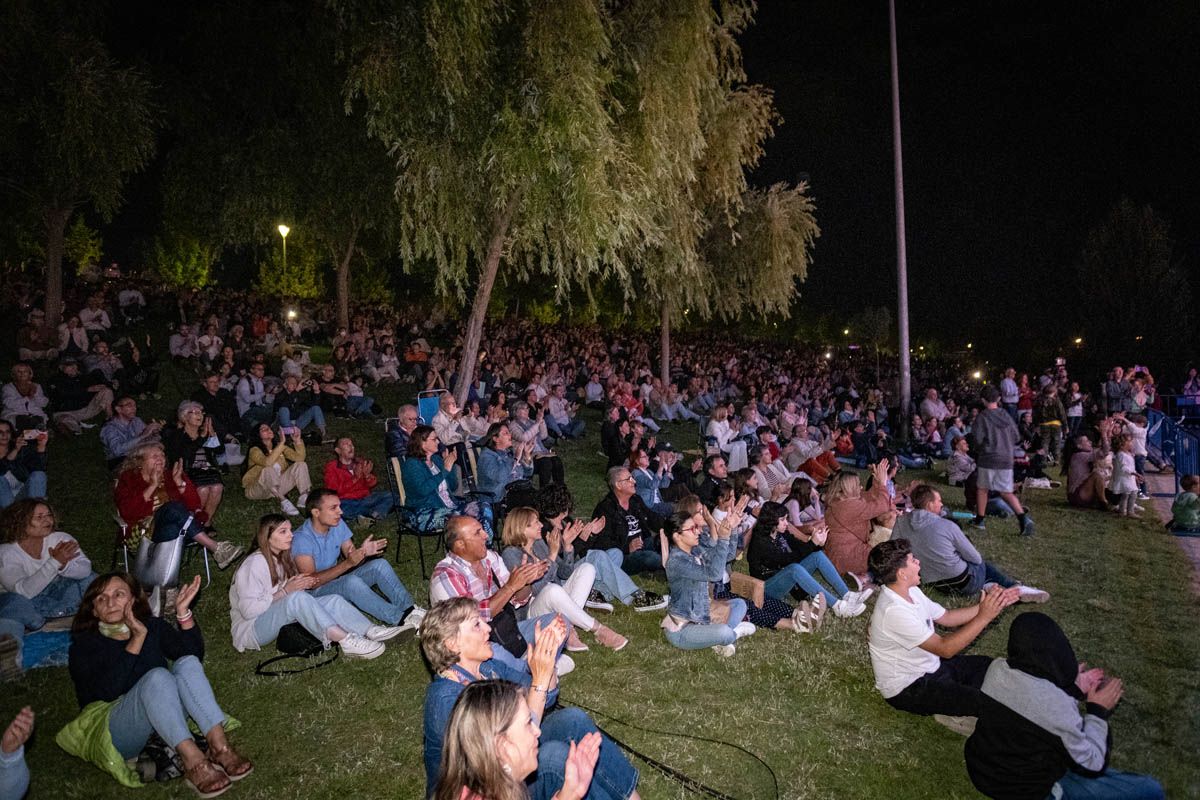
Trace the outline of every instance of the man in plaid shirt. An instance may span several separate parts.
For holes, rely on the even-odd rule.
[[[531,585],[544,575],[549,565],[544,561],[521,565],[510,572],[496,552],[488,548],[486,532],[477,519],[466,516],[453,516],[447,522],[445,532],[447,555],[435,566],[430,583],[430,599],[432,604],[456,597],[469,597],[477,602],[480,614],[485,621],[490,621],[510,603],[518,610],[518,619],[522,616],[520,611],[531,599]],[[540,617],[519,620],[518,627],[523,638],[532,646],[537,628],[549,625],[557,615],[547,614]],[[529,671],[525,660],[514,655],[493,637],[493,658],[518,669]],[[575,666],[569,656],[561,655],[561,645],[557,671],[563,676]]]

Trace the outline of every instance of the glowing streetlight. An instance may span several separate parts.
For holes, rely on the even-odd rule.
[[[832,358],[832,353],[828,351],[824,354],[825,359],[827,360],[831,360]]]
[[[286,249],[286,239],[291,229],[287,225],[281,224],[276,227],[282,238],[283,244],[283,269],[286,273],[287,266]]]
[[[1077,337],[1073,340],[1075,345],[1080,345],[1084,342],[1083,341],[1082,337]]]
[[[851,333],[849,328],[845,328],[843,331],[843,335],[847,336]]]
[[[968,349],[969,350],[973,348],[973,343],[968,342],[966,345],[966,349]]]
[[[977,370],[972,373],[972,378],[975,380],[980,380],[982,376],[982,372],[978,370]]]

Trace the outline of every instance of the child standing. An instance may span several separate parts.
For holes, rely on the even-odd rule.
[[[1126,432],[1115,437],[1113,444],[1113,469],[1111,490],[1117,497],[1117,510],[1121,517],[1131,516],[1137,517],[1137,477],[1133,453],[1133,437]]]

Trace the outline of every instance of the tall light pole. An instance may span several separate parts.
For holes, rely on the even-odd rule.
[[[909,425],[911,414],[911,378],[905,223],[900,110],[895,5],[895,0],[889,0],[890,59],[894,157],[894,178],[895,186],[898,307],[900,366],[900,411],[899,430],[904,431]]]
[[[281,236],[283,241],[283,248],[282,252],[283,260],[282,262],[283,266],[283,270],[286,274],[287,266],[286,238],[291,230],[287,225],[280,224],[277,229]]]

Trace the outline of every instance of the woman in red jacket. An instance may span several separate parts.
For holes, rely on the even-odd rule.
[[[124,461],[115,489],[115,500],[119,515],[127,526],[126,545],[135,548],[143,537],[157,543],[171,541],[180,535],[181,528],[186,539],[197,543],[213,553],[219,569],[226,569],[245,549],[231,542],[218,542],[210,536],[206,527],[208,519],[202,508],[202,502],[195,486],[183,472],[182,462],[177,462],[173,470],[167,474],[165,449],[157,442],[137,447]],[[193,524],[181,524],[190,517]]]

